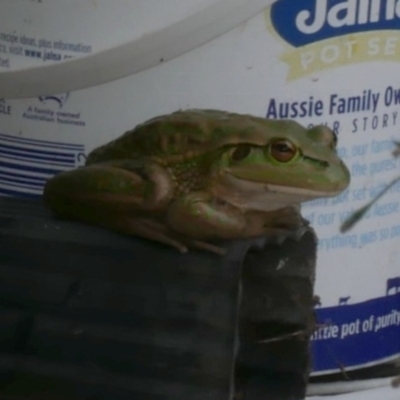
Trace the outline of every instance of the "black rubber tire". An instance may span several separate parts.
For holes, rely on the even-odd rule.
[[[228,253],[223,257],[194,251],[184,255],[164,246],[115,234],[104,230],[71,222],[56,220],[37,202],[0,198],[0,393],[4,398],[17,399],[175,400],[229,400],[240,386],[238,372],[247,371],[249,378],[242,384],[251,386],[252,378],[269,371],[276,373],[286,368],[300,386],[293,387],[296,394],[304,392],[309,359],[307,339],[293,343],[295,352],[278,365],[274,361],[276,355],[258,360],[254,356],[257,345],[254,336],[248,333],[257,326],[275,325],[275,329],[307,329],[312,313],[308,303],[311,297],[314,272],[315,238],[307,233],[298,241],[289,239],[282,247],[267,243],[265,239],[227,243]],[[263,285],[253,292],[255,280],[260,282],[260,268],[268,276],[264,284],[282,282],[287,293],[294,291],[301,296],[297,304],[284,302],[280,291],[274,298],[275,309],[265,308],[262,301],[266,289]],[[283,255],[293,260],[290,269],[284,268],[271,278],[271,272]],[[306,257],[299,259],[299,251],[307,241]],[[248,400],[256,399],[249,388],[247,395]],[[273,345],[267,354],[275,354]],[[238,353],[239,333],[241,345]]]

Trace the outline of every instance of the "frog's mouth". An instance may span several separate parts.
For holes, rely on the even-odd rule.
[[[332,197],[342,192],[341,190],[334,193],[296,187],[290,187],[274,184],[251,181],[242,179],[232,175],[228,174],[222,179],[215,183],[212,190],[216,196],[223,199],[228,203],[245,210],[271,211],[291,206],[320,197]]]
[[[262,191],[285,193],[287,195],[298,196],[304,196],[308,198],[325,197],[333,197],[339,194],[348,186],[349,178],[345,173],[346,169],[343,165],[331,165],[326,162],[322,165],[318,164],[319,168],[315,167],[311,168],[306,165],[301,165],[297,166],[297,164],[289,165],[285,171],[280,167],[273,166],[267,167],[260,164],[234,166],[234,168],[226,168],[224,172],[227,179],[230,179],[236,186],[241,187],[250,181],[254,184],[261,185]],[[320,159],[317,163],[323,163]]]
[[[303,188],[297,187],[290,187],[273,184],[263,184],[269,192],[276,192],[288,195],[297,195],[306,197],[310,198],[321,197],[333,197],[341,193],[343,190],[333,191],[321,191]]]

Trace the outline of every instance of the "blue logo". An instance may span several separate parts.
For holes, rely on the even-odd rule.
[[[58,104],[60,109],[64,106],[68,99],[70,94],[68,92],[62,94],[49,96],[40,96],[39,99],[41,102],[45,104],[50,101],[50,102],[54,102]]]
[[[400,30],[400,0],[278,0],[272,5],[270,14],[273,26],[279,35],[294,47],[298,47],[329,38],[360,32],[383,30]]]
[[[390,357],[394,357],[400,353],[400,343],[398,339],[400,334],[400,312],[399,308],[400,292],[382,297],[369,300],[361,303],[342,305],[331,307],[315,309],[317,318],[318,327],[311,337],[313,360],[313,372],[340,372],[340,366],[353,367],[365,366],[373,362],[382,361]],[[398,287],[398,278],[394,278],[394,285]]]

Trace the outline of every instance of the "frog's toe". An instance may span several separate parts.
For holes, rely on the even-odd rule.
[[[168,233],[164,231],[163,227],[160,229],[155,228],[153,224],[154,221],[149,221],[149,225],[145,223],[139,227],[136,233],[148,239],[152,240],[171,246],[175,248],[182,253],[188,253],[188,247],[181,241],[175,239],[171,237]]]
[[[296,241],[300,241],[304,235],[305,233],[309,231],[309,229],[308,225],[307,225],[300,227],[294,234],[294,238]]]
[[[306,226],[302,226],[295,230],[288,230],[278,234],[276,240],[279,245],[283,244],[286,240],[290,239],[294,240],[298,242],[302,239],[305,233],[309,231],[309,228]]]
[[[196,240],[191,240],[189,243],[190,246],[197,249],[202,250],[208,251],[218,255],[225,255],[227,251],[228,250],[222,247],[218,246],[217,246],[207,242]]]

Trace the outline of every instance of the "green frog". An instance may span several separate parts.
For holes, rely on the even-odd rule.
[[[60,216],[101,226],[125,234],[138,236],[172,246],[182,252],[187,252],[190,247],[222,254],[225,250],[213,242],[217,240],[227,240],[286,234],[296,231],[307,222],[300,215],[300,202],[322,197],[334,197],[348,187],[350,179],[349,171],[336,153],[337,137],[329,127],[319,126],[307,129],[292,120],[269,120],[259,117],[217,110],[195,109],[171,113],[150,119],[107,144],[95,149],[88,155],[85,166],[58,174],[46,183],[43,194],[45,203]]]

